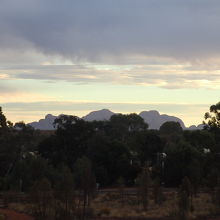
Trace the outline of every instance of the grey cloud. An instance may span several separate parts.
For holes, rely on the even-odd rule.
[[[179,0],[136,0],[138,1],[130,0],[66,0],[62,1],[58,0],[20,0],[16,1],[8,0],[1,1],[0,18],[0,27],[1,31],[0,42],[0,48],[5,49],[27,50],[31,48],[47,54],[60,55],[66,58],[81,60],[100,61],[116,57],[116,61],[124,56],[139,54],[150,56],[175,57],[179,59],[190,60],[202,59],[211,56],[219,56],[220,46],[220,2],[217,0],[187,0],[183,1]]]
[[[179,111],[184,112],[189,110],[194,111],[195,109],[202,108],[202,109],[207,108],[207,111],[209,105],[205,104],[186,104],[152,103],[124,103],[90,102],[72,102],[68,101],[64,102],[50,101],[48,102],[31,102],[23,103],[25,102],[5,103],[0,104],[8,111],[12,111],[15,110],[19,112],[35,112],[40,111],[40,112],[44,111],[48,113],[55,111],[65,112],[74,111],[92,111],[96,109],[100,109],[107,108],[113,111],[118,112],[122,111],[123,112],[127,112],[129,109],[129,112],[138,112],[146,110],[150,110],[155,109],[164,112],[171,112],[169,111],[177,112]]]
[[[43,80],[47,82],[65,81],[70,82],[87,84],[88,83],[104,83],[127,84],[134,84],[151,85],[170,89],[183,88],[197,88],[201,87],[212,88],[214,84],[219,83],[220,76],[219,72],[211,71],[207,74],[206,72],[200,72],[197,70],[191,70],[186,67],[176,68],[175,66],[169,65],[161,67],[161,65],[153,65],[155,66],[147,65],[137,66],[133,65],[127,66],[118,66],[116,70],[114,66],[109,66],[97,65],[86,64],[82,65],[51,65],[47,66],[39,65],[19,65],[7,66],[0,68],[0,72],[5,73],[9,78],[16,79],[30,79]],[[208,81],[210,84],[202,84],[201,81]]]

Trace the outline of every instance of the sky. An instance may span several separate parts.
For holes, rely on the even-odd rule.
[[[161,113],[180,117],[186,125],[199,124],[203,121],[204,113],[209,110],[209,106],[220,101],[220,0],[214,0],[83,0],[0,0],[0,105],[8,119],[14,122],[21,121],[29,122],[38,120],[49,113],[56,115],[67,114],[82,116],[92,111],[107,108],[115,112],[127,113],[153,110],[157,110]]]

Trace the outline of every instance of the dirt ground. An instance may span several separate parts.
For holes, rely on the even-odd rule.
[[[90,215],[97,219],[102,218],[106,219],[128,218],[139,218],[160,219],[164,218],[166,219],[173,218],[177,215],[178,207],[178,194],[176,189],[163,189],[162,198],[162,203],[158,204],[154,201],[153,191],[149,191],[149,201],[147,210],[143,208],[142,204],[139,201],[139,195],[136,194],[134,189],[123,189],[125,190],[117,189],[106,189],[104,190],[100,190],[94,198],[90,202],[89,216]],[[202,218],[198,220],[208,219],[207,216],[219,216],[220,212],[220,207],[213,204],[212,198],[209,193],[205,191],[201,191],[195,196],[193,198],[191,209],[189,215],[191,219],[198,219],[198,216]],[[35,218],[28,216],[31,212],[29,203],[21,203],[17,202],[15,203],[10,203],[7,209],[0,209],[0,214],[6,214],[9,220],[21,220],[30,220]],[[220,218],[213,218],[216,220],[220,220]],[[28,215],[21,214],[19,213],[25,213]],[[75,204],[78,204],[78,199]],[[18,210],[16,212],[11,210]]]
[[[150,193],[149,198],[148,210],[143,210],[142,205],[137,203],[137,197],[133,195],[120,195],[120,192],[109,192],[100,194],[92,201],[91,205],[95,216],[100,217],[136,217],[151,218],[155,218],[155,219],[164,217],[168,218],[173,216],[177,212],[178,206],[177,190],[171,190],[164,193],[165,200],[160,204],[155,204],[152,193]],[[212,213],[216,213],[215,207],[214,207],[209,194],[207,193],[200,193],[195,197],[193,199],[193,211],[189,213],[191,218],[194,219],[199,216],[208,216]]]
[[[9,209],[0,209],[0,214],[1,214],[5,215],[7,220],[34,220],[34,218],[25,214],[19,213],[13,210]]]

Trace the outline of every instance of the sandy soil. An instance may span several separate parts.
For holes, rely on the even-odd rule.
[[[0,213],[6,215],[7,219],[8,220],[34,220],[34,218],[25,214],[19,213],[13,210],[7,209],[0,209]]]

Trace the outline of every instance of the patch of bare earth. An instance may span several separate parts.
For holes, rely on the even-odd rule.
[[[16,212],[16,211],[9,209],[0,209],[0,214],[2,214],[7,217],[5,218],[8,220],[34,220],[34,218],[25,214]]]
[[[177,190],[171,190],[173,191],[164,192],[164,201],[160,204],[155,204],[153,195],[150,192],[149,198],[149,202],[147,210],[144,210],[140,202],[138,202],[138,197],[134,195],[121,195],[120,192],[115,192],[101,193],[91,202],[95,217],[131,217],[156,218],[154,219],[163,218],[168,218],[177,212],[178,206]],[[214,207],[209,194],[207,193],[200,193],[195,197],[193,199],[193,210],[190,214],[190,219],[195,219],[199,216],[209,216],[213,211]]]

